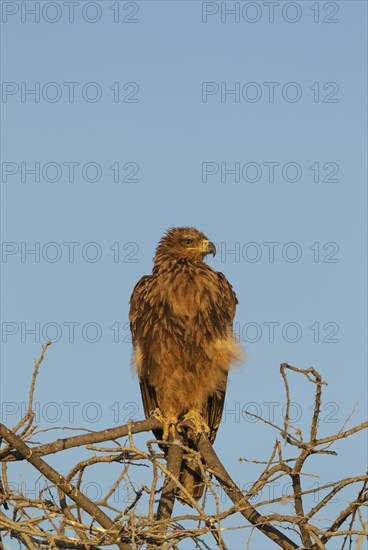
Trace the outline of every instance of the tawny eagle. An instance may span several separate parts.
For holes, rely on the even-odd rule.
[[[223,411],[228,372],[232,364],[241,358],[241,350],[234,337],[232,327],[237,301],[234,291],[224,275],[215,271],[203,261],[206,255],[216,253],[215,245],[200,231],[192,227],[170,228],[160,240],[156,250],[152,275],[142,277],[135,286],[130,301],[130,324],[133,340],[134,363],[139,379],[145,415],[149,417],[158,411],[164,420],[164,433],[158,429],[154,433],[158,439],[167,438],[169,425],[175,425],[185,418],[193,418],[199,430],[207,430],[211,443],[215,439]],[[203,491],[203,481],[198,467],[190,467],[189,462],[183,461],[181,481],[184,486],[195,499],[199,499]]]

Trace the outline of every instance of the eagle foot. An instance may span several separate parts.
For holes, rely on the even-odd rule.
[[[194,410],[189,410],[180,421],[180,424],[187,423],[187,421],[190,421],[191,425],[189,428],[190,431],[193,436],[197,436],[203,433],[208,434],[210,433],[210,429],[208,425],[205,421],[202,416],[198,411]]]
[[[164,416],[159,408],[157,408],[152,411],[151,415],[157,418],[163,425],[163,431],[162,440],[167,441],[169,437],[169,433],[174,440],[176,433],[176,428],[178,421],[177,416]]]

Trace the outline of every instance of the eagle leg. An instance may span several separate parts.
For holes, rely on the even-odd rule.
[[[187,424],[187,421],[190,421],[191,427],[190,425],[190,429],[194,436],[196,436],[202,433],[208,434],[210,433],[210,429],[208,425],[203,418],[200,412],[199,412],[191,408],[184,416],[180,421],[180,424]]]
[[[178,421],[177,416],[164,416],[159,408],[155,408],[150,415],[155,417],[162,422],[163,426],[163,431],[162,440],[167,441],[170,433],[174,440],[176,432],[176,428]]]

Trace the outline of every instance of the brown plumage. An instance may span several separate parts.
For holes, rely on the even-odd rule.
[[[194,411],[200,414],[210,430],[209,437],[213,443],[221,419],[224,403],[228,372],[232,363],[240,359],[241,351],[233,336],[232,327],[237,301],[234,291],[224,275],[215,271],[202,260],[207,253],[215,254],[216,249],[203,233],[192,227],[179,227],[168,230],[161,239],[156,250],[152,275],[142,277],[136,285],[130,300],[130,323],[133,340],[134,363],[139,379],[145,415],[149,417],[155,409],[159,409],[164,417],[183,417],[186,413]],[[189,462],[183,461],[181,482],[195,499],[199,499],[203,491],[203,483],[198,466],[190,468]],[[155,436],[162,440],[162,431],[155,430]]]

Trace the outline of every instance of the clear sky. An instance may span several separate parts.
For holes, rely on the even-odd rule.
[[[367,5],[365,1],[317,2],[225,2],[169,1],[106,2],[2,2],[2,301],[2,420],[12,427],[19,420],[22,404],[27,398],[34,357],[39,355],[41,342],[50,337],[57,340],[49,350],[39,378],[36,397],[40,424],[46,428],[56,424],[99,429],[143,417],[138,384],[130,369],[131,349],[128,326],[128,302],[133,286],[142,275],[150,273],[155,245],[166,228],[181,225],[195,225],[218,245],[218,255],[209,264],[227,275],[239,298],[235,325],[249,357],[244,366],[231,374],[224,417],[215,447],[235,481],[243,487],[254,480],[259,469],[237,458],[268,459],[277,433],[241,414],[246,408],[280,424],[285,398],[278,365],[284,361],[302,368],[313,365],[328,382],[320,430],[326,436],[337,430],[358,402],[351,424],[365,420],[366,396],[366,59]],[[322,482],[364,472],[367,454],[364,436],[356,436],[335,446],[339,456],[312,458],[306,471],[320,474]],[[311,388],[294,376],[295,426],[307,428],[313,396]],[[269,540],[254,532],[251,547],[258,550],[275,548]],[[327,517],[326,525],[353,495],[347,492],[339,497]],[[229,548],[245,548],[245,532],[229,533]],[[74,456],[49,460],[66,473]]]

